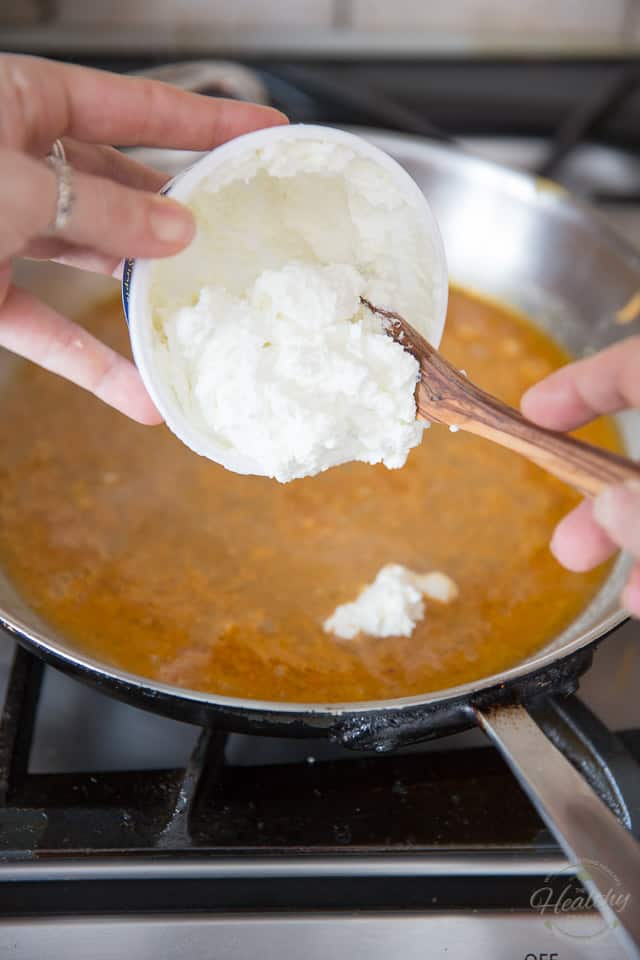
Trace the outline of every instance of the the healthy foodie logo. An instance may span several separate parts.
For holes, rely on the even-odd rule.
[[[596,861],[584,860],[577,863],[568,865],[557,873],[545,877],[542,885],[534,890],[530,898],[530,906],[543,917],[546,927],[575,940],[586,940],[601,936],[619,925],[622,912],[629,907],[630,893],[624,890],[618,877],[609,868]],[[587,891],[586,884],[590,881],[599,883],[599,889],[592,894]]]

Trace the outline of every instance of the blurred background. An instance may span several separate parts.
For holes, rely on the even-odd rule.
[[[380,127],[446,140],[473,139],[473,148],[497,160],[558,178],[571,188],[603,201],[640,197],[637,153],[640,143],[640,0],[538,0],[527,4],[510,0],[423,0],[116,0],[0,0],[0,47],[4,49],[57,57],[112,69],[144,71],[178,61],[207,61],[205,72],[170,73],[166,78],[210,92],[269,101],[285,109],[293,120]],[[594,152],[594,145],[616,149],[616,155]],[[239,63],[251,69],[251,75],[233,68]]]
[[[433,0],[278,0],[102,0],[2,0],[0,18],[13,28],[8,36],[11,44],[39,47],[66,44],[70,50],[92,46],[96,50],[161,50],[182,54],[196,51],[270,54],[279,53],[332,56],[477,55],[553,51],[565,54],[632,54],[640,45],[640,4],[635,0],[537,0],[527,4],[513,0],[460,0],[444,3]]]

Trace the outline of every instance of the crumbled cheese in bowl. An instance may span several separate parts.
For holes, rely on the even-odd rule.
[[[373,582],[365,587],[355,601],[340,605],[323,624],[323,629],[343,639],[352,639],[361,633],[376,637],[411,636],[416,625],[425,615],[424,596],[443,603],[452,602],[458,595],[458,588],[452,579],[442,572],[434,571],[424,574],[417,574],[400,564],[388,564],[381,569]]]
[[[170,193],[189,205],[196,217],[198,231],[191,246],[173,259],[136,263],[130,289],[129,314],[134,355],[146,385],[170,428],[194,450],[238,472],[274,477],[283,482],[316,473],[352,459],[399,468],[421,437],[423,427],[415,421],[416,360],[385,335],[381,320],[361,305],[360,297],[398,311],[435,344],[440,341],[446,308],[446,268],[437,227],[420,189],[392,159],[359,138],[341,131],[302,126],[273,128],[244,136],[216,150],[176,181]]]
[[[293,262],[278,270],[264,270],[243,298],[235,297],[220,288],[204,287],[195,306],[180,309],[164,323],[170,352],[182,358],[185,376],[181,390],[184,404],[192,402],[207,428],[240,452],[258,461],[266,474],[282,481],[310,475],[345,461],[383,462],[388,467],[402,467],[410,449],[420,442],[423,426],[416,418],[414,393],[419,363],[384,332],[380,319],[359,303],[366,281],[351,265],[321,266]]]

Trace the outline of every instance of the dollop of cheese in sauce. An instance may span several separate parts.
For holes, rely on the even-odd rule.
[[[424,597],[443,603],[449,603],[458,596],[458,588],[454,581],[443,572],[435,571],[424,574],[418,574],[399,564],[388,564],[381,569],[373,582],[365,587],[355,601],[340,605],[323,624],[324,631],[345,639],[352,639],[360,633],[378,637],[401,636],[410,636],[418,623],[425,615]]]

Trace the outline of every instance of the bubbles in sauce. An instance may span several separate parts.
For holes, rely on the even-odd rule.
[[[507,668],[535,651],[571,622],[595,593],[607,570],[579,576],[560,569],[547,548],[553,524],[578,500],[575,494],[528,462],[485,441],[433,425],[401,471],[352,463],[284,486],[261,478],[237,476],[193,454],[165,429],[138,426],[67,383],[24,362],[3,393],[0,432],[0,559],[20,592],[39,613],[82,650],[110,664],[169,683],[234,696],[287,701],[345,701],[415,695],[469,681]],[[513,405],[530,384],[568,359],[560,349],[519,315],[453,288],[442,351],[474,380]],[[458,600],[448,606],[428,602],[426,616],[410,638],[359,638],[343,642],[323,632],[322,622],[338,605],[353,597],[386,563],[399,563],[416,570],[445,570],[461,588]],[[84,320],[88,328],[120,350],[129,352],[119,300],[97,305]],[[620,449],[614,426],[605,419],[579,432],[592,442]]]

